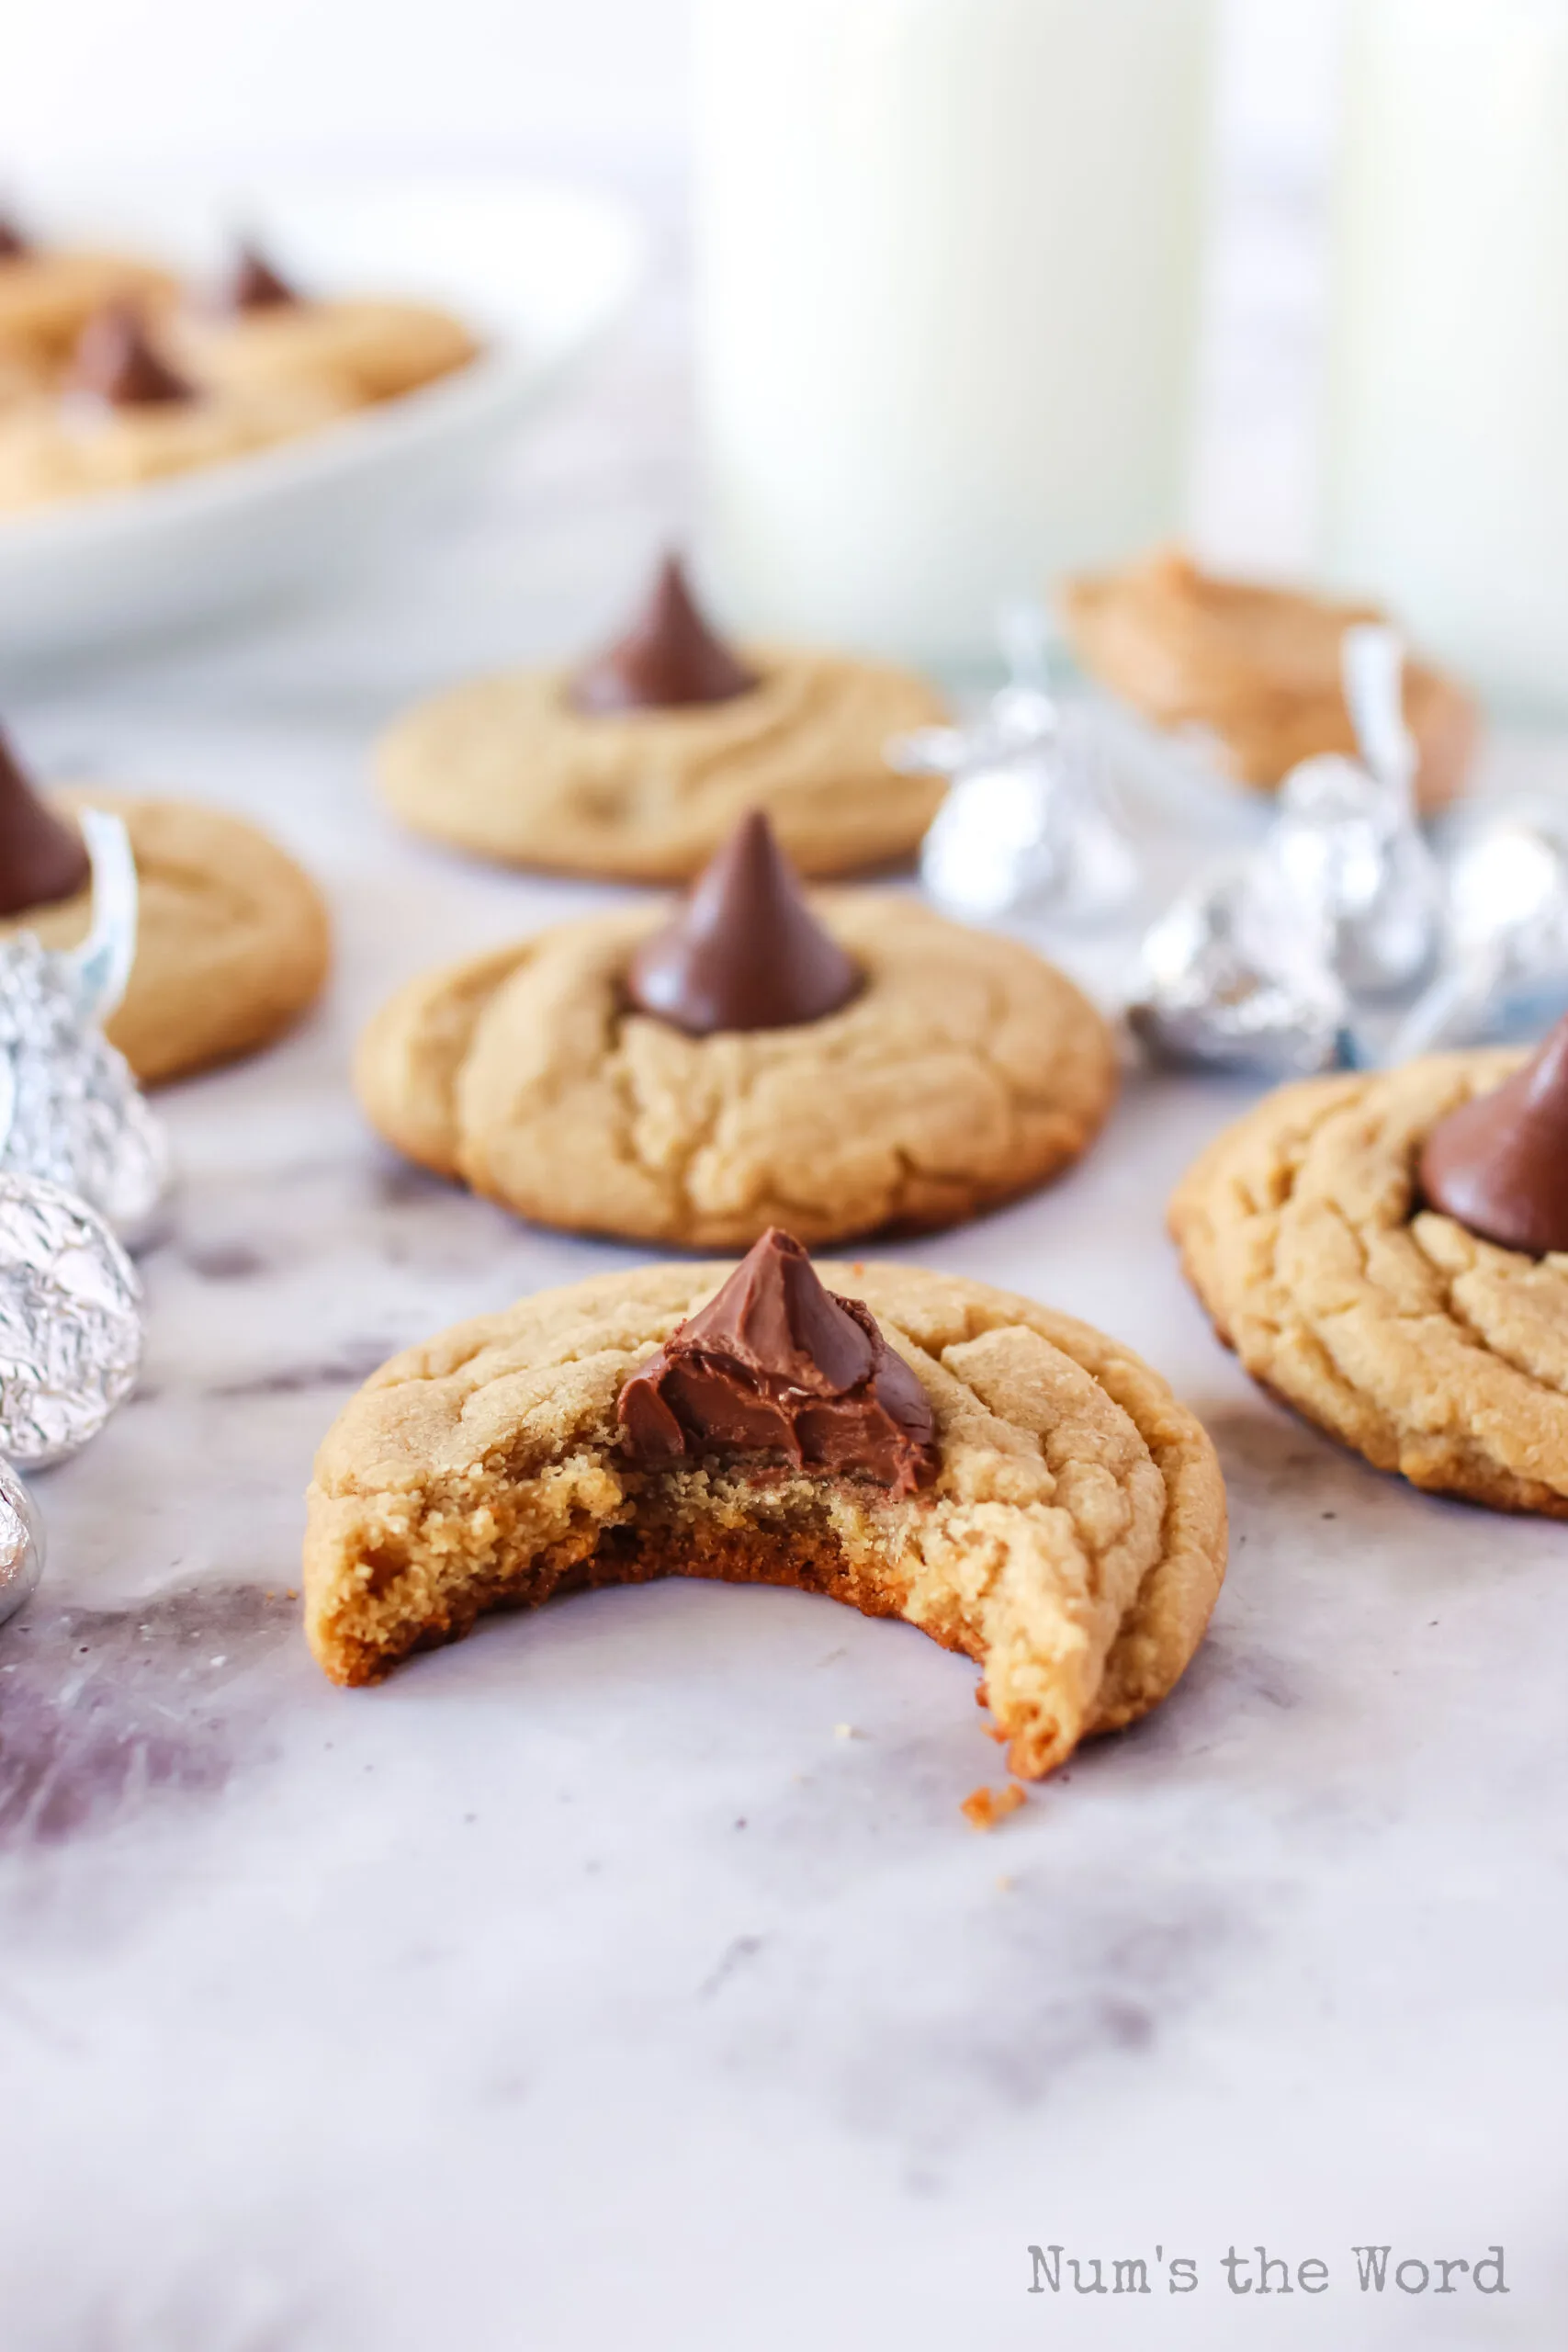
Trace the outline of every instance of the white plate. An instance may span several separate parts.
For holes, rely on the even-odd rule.
[[[0,519],[0,662],[52,653],[174,628],[263,600],[359,561],[485,465],[561,372],[617,313],[637,274],[641,240],[631,216],[610,200],[506,181],[420,186],[294,190],[223,209],[120,201],[28,213],[39,232],[151,252],[199,277],[217,266],[237,220],[302,285],[325,291],[386,291],[442,301],[470,323],[485,345],[483,356],[458,374],[299,440],[144,488]]]

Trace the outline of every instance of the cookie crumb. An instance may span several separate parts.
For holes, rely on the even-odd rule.
[[[973,1792],[962,1804],[961,1809],[972,1826],[980,1831],[989,1832],[998,1826],[1000,1822],[1024,1804],[1025,1792],[1020,1786],[1010,1784],[996,1792],[984,1785]]]
[[[833,1736],[837,1739],[846,1741],[857,1738],[862,1736],[855,1725],[846,1723],[840,1723],[833,1726]]]
[[[1010,1875],[999,1875],[996,1881],[997,1890],[1001,1893],[1010,1892],[1015,1884],[1015,1880]]]

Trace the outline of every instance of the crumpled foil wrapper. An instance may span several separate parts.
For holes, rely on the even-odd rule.
[[[68,1457],[95,1436],[135,1385],[143,1347],[140,1283],[130,1261],[102,1217],[85,1203],[48,1180],[0,1172],[0,1455],[22,1468],[39,1468]]]
[[[0,1624],[22,1608],[36,1589],[45,1564],[45,1539],[42,1522],[25,1486],[9,1465],[0,1461]]]
[[[1256,854],[1210,878],[1168,910],[1146,936],[1129,1019],[1156,1057],[1182,1064],[1298,1076],[1370,1056],[1367,1039],[1436,974],[1447,932],[1446,880],[1416,820],[1413,790],[1417,754],[1403,719],[1403,649],[1393,631],[1368,625],[1347,631],[1344,649],[1345,690],[1361,749],[1359,761],[1331,755],[1305,761],[1286,779],[1269,833]]]
[[[89,1203],[132,1246],[153,1229],[170,1185],[170,1157],[164,1130],[145,1102],[125,1060],[103,1037],[98,1023],[120,999],[134,953],[138,905],[134,864],[120,820],[89,811],[83,820],[94,870],[94,926],[88,940],[73,952],[50,951],[26,931],[0,944],[0,1171],[43,1176]]]
[[[958,919],[983,922],[1019,915],[1088,922],[1122,905],[1136,885],[1136,865],[1111,798],[1097,743],[1081,718],[1062,712],[1050,691],[1046,656],[1046,619],[1040,607],[1023,603],[1005,609],[999,625],[1011,680],[971,727],[924,729],[889,743],[886,756],[899,773],[947,775],[952,786],[921,845],[920,870],[926,890],[937,907]]]

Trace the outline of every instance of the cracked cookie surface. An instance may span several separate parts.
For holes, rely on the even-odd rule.
[[[1254,1378],[1382,1469],[1398,1471],[1416,1486],[1505,1510],[1568,1517],[1568,1256],[1530,1257],[1489,1244],[1419,1202],[1415,1171],[1425,1138],[1446,1114],[1495,1087],[1528,1058],[1518,1051],[1479,1051],[1427,1057],[1391,1073],[1309,1080],[1274,1092],[1206,1149],[1174,1194],[1169,1219],[1189,1277],[1224,1340]]]
[[[1211,1441],[1158,1375],[1130,1351],[1073,1319],[987,1286],[904,1267],[818,1264],[830,1290],[863,1300],[931,1400],[942,1457],[936,1483],[913,1495],[751,1459],[649,1472],[630,1462],[621,1445],[615,1400],[627,1376],[720,1286],[730,1267],[667,1265],[594,1280],[461,1325],[390,1361],[349,1404],[321,1444],[310,1493],[304,1572],[307,1635],[324,1670],[344,1683],[374,1681],[412,1650],[462,1636],[487,1609],[534,1605],[558,1592],[669,1574],[794,1584],[909,1622],[982,1665],[987,1699],[1021,1775],[1052,1770],[1084,1736],[1128,1724],[1168,1694],[1200,1642],[1224,1574],[1224,1491]]]
[[[329,917],[315,885],[295,861],[257,828],[226,812],[197,804],[81,786],[50,795],[51,804],[65,813],[97,808],[121,817],[126,825],[139,874],[140,910],[137,952],[125,997],[105,1032],[144,1083],[163,1081],[256,1050],[285,1031],[321,992],[330,961]],[[0,935],[28,930],[52,949],[76,945],[91,926],[91,892],[86,888],[72,899],[0,922]]]
[[[695,875],[750,808],[764,808],[790,861],[807,876],[845,875],[909,856],[929,826],[946,787],[941,779],[894,774],[883,755],[889,737],[942,720],[942,703],[919,678],[888,666],[836,656],[750,646],[739,650],[759,684],[726,701],[696,707],[587,716],[571,706],[569,672],[522,673],[464,684],[412,710],[387,732],[377,756],[381,791],[395,813],[413,829],[503,863],[632,880],[678,882]]]
[[[1108,1115],[1118,1080],[1113,1039],[1100,1013],[1064,975],[1020,944],[952,924],[912,901],[883,893],[826,892],[812,903],[867,976],[863,991],[840,1012],[800,1027],[695,1038],[626,1007],[621,979],[633,948],[667,919],[667,908],[641,910],[571,923],[412,982],[369,1024],[356,1055],[355,1087],[372,1123],[407,1155],[546,1224],[700,1248],[747,1245],[774,1223],[813,1244],[890,1227],[911,1231],[953,1223],[1044,1182],[1080,1155]]]

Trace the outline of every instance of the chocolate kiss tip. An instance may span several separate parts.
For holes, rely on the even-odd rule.
[[[1533,1256],[1568,1251],[1568,1020],[1567,1016],[1555,1026],[1530,1061],[1499,1087],[1465,1104],[1438,1123],[1427,1137],[1418,1163],[1418,1184],[1425,1202],[1485,1240]]]
[[[643,611],[626,635],[584,666],[570,682],[570,697],[576,708],[590,715],[712,705],[733,699],[756,686],[758,680],[715,633],[696,604],[677,557],[664,558]]]
[[[0,260],[24,258],[31,251],[28,243],[16,224],[8,216],[0,215]]]
[[[52,814],[30,785],[4,736],[0,732],[0,917],[8,917],[76,896],[89,879],[90,865],[81,835]]]
[[[195,387],[165,362],[153,346],[135,309],[119,303],[99,311],[85,326],[77,344],[70,386],[115,406],[131,407],[168,404],[195,398]]]
[[[783,1453],[803,1469],[864,1476],[897,1493],[910,1494],[939,1474],[941,1460],[932,1409],[916,1374],[890,1347],[868,1307],[826,1290],[799,1241],[775,1227],[765,1232],[708,1304],[688,1320],[625,1384],[616,1405],[627,1451],[636,1461],[659,1465],[708,1453],[735,1455]]]
[[[859,993],[863,979],[853,960],[816,918],[763,811],[749,811],[704,872],[690,898],[670,923],[642,944],[628,967],[626,991],[636,1009],[696,1037],[721,1032],[750,1032],[804,1025],[836,1012]]]
[[[226,307],[238,313],[298,305],[300,299],[297,289],[281,275],[257,245],[248,241],[239,243],[226,291]]]

